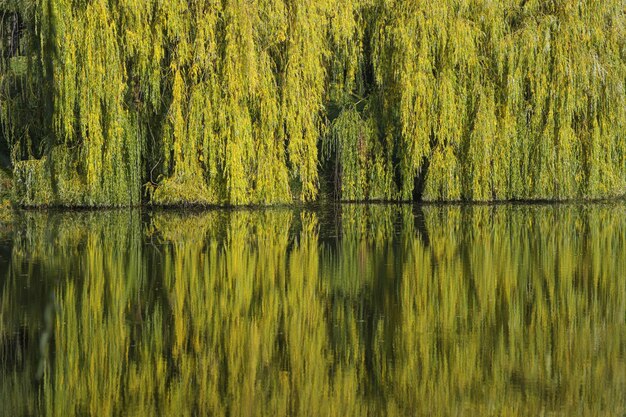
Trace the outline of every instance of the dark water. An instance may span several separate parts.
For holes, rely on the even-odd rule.
[[[189,214],[116,211],[60,213],[20,212],[0,226],[0,415],[267,416],[413,416],[528,416],[555,415],[624,416],[626,405],[626,204],[538,206],[345,206],[320,209],[206,212]]]

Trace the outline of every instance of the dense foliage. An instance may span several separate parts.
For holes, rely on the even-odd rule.
[[[1,0],[0,122],[14,171],[18,199],[21,204],[128,205],[141,203],[260,204],[314,200],[324,193],[346,200],[469,200],[599,198],[625,194],[626,178],[626,14],[623,0],[590,1],[552,0],[446,0],[435,3],[416,0]]]

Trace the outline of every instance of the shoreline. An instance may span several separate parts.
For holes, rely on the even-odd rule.
[[[626,194],[621,196],[589,199],[580,198],[558,199],[524,199],[477,201],[468,200],[432,201],[422,200],[418,201],[408,200],[336,200],[330,201],[326,200],[303,203],[298,202],[266,205],[260,204],[232,205],[182,204],[155,204],[147,203],[129,206],[83,206],[47,205],[14,205],[0,209],[0,211],[8,210],[70,212],[87,212],[127,210],[139,210],[148,212],[155,211],[182,211],[195,212],[218,211],[255,211],[297,209],[313,209],[334,206],[391,206],[410,205],[418,207],[433,207],[456,206],[470,207],[475,206],[543,206],[578,205],[599,204],[613,204],[626,203]]]

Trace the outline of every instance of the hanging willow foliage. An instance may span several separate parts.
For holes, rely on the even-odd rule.
[[[14,171],[18,201],[25,205],[133,205],[146,201],[156,204],[266,204],[317,199],[325,179],[334,182],[339,200],[475,200],[602,198],[626,193],[626,16],[623,0],[592,1],[446,0],[436,4],[423,0],[1,0],[0,125]]]

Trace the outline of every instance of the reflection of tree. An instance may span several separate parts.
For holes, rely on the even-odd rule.
[[[426,414],[535,415],[544,412],[613,415],[623,411],[626,376],[623,368],[626,282],[617,278],[626,269],[623,208],[611,206],[463,207],[347,206],[333,216],[323,212],[261,211],[216,211],[185,216],[171,213],[155,213],[141,223],[137,213],[25,214],[20,218],[6,275],[0,300],[0,331],[3,341],[16,332],[24,334],[26,359],[20,368],[2,367],[1,400],[9,410],[54,415],[98,414],[175,415],[388,415]],[[54,290],[59,308],[42,390],[31,382],[38,363],[38,342],[45,319],[42,304]]]

